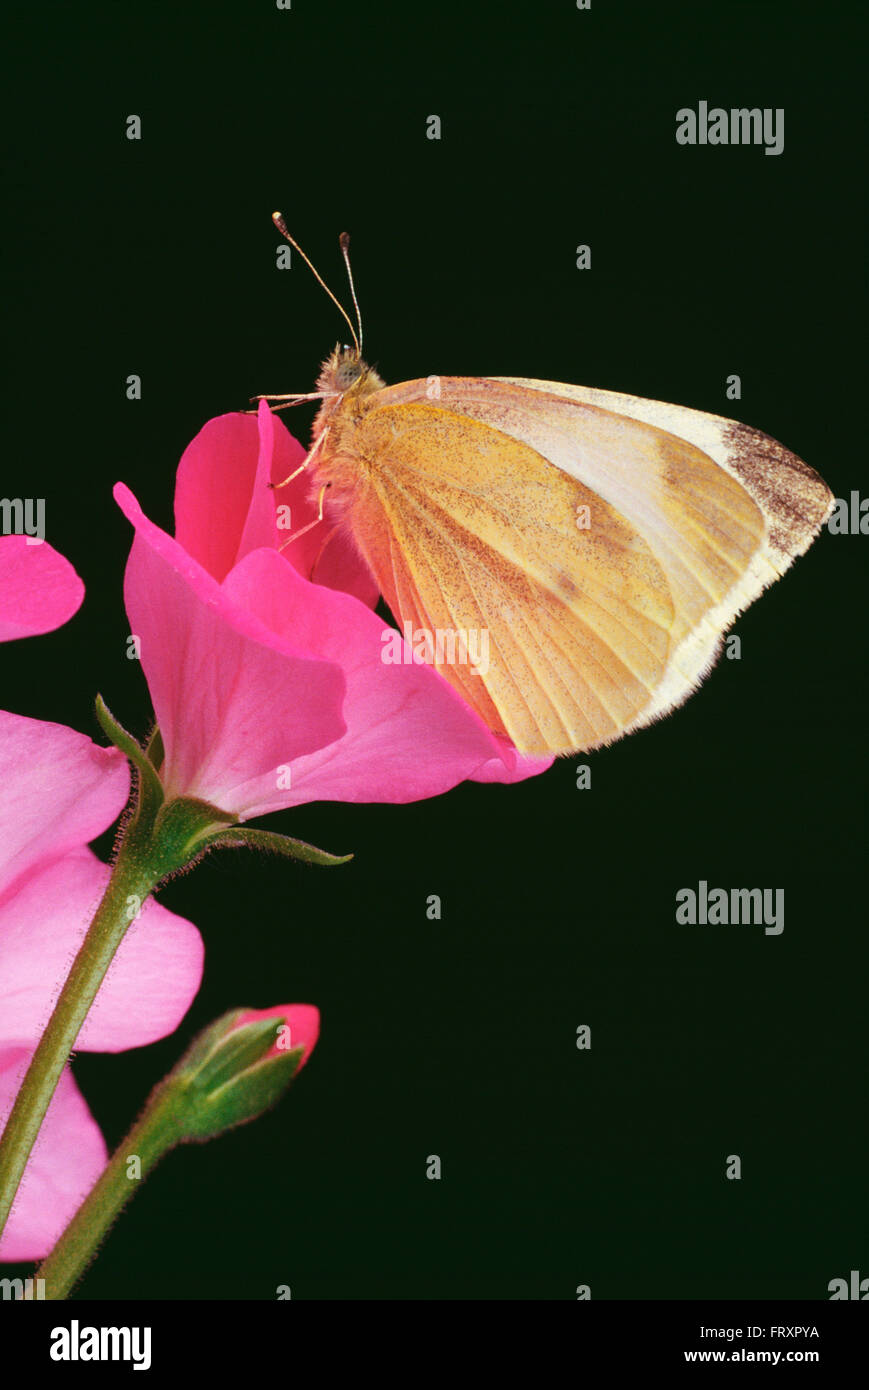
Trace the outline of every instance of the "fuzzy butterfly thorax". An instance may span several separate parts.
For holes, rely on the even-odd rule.
[[[364,479],[366,471],[364,458],[359,458],[350,440],[365,411],[367,398],[384,387],[384,380],[351,348],[336,346],[331,355],[323,362],[316,388],[326,395],[315,420],[312,435],[313,442],[327,431],[318,456],[313,478],[312,497],[325,482],[330,487],[329,510],[335,514]]]

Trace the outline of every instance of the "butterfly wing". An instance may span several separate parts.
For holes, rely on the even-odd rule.
[[[347,520],[394,613],[425,630],[486,632],[489,643],[488,670],[452,660],[437,663],[491,727],[506,733],[523,752],[565,752],[597,746],[647,722],[681,702],[709,668],[728,623],[808,545],[827,512],[830,494],[814,473],[764,435],[697,412],[552,383],[486,378],[439,378],[436,383],[410,382],[376,392],[336,436],[332,447],[358,481],[348,494]]]
[[[703,678],[719,653],[721,637],[736,617],[807,548],[828,515],[834,499],[819,475],[769,436],[731,420],[680,407],[591,388],[522,379],[447,379],[446,406],[492,419],[493,407],[499,429],[522,437],[558,466],[580,477],[638,528],[665,568],[679,616],[673,627],[670,661],[654,701],[631,727],[642,725],[681,703]],[[755,547],[745,502],[753,502],[763,520],[763,540]]]
[[[767,531],[762,561],[771,565],[776,579],[807,549],[831,511],[834,499],[827,486],[815,471],[767,434],[730,419],[695,410],[600,389],[527,379],[492,378],[497,383],[535,391],[555,400],[562,426],[567,423],[563,407],[590,407],[645,423],[692,444],[742,485],[764,513]],[[550,398],[544,411],[544,418],[551,419],[554,405]],[[628,495],[632,492],[628,473]]]

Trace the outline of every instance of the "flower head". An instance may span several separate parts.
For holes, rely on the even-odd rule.
[[[440,794],[465,779],[515,782],[543,770],[552,760],[521,757],[509,742],[494,735],[435,669],[425,664],[384,664],[383,634],[392,631],[370,609],[377,597],[373,579],[349,539],[336,530],[318,536],[315,529],[282,549],[288,533],[280,524],[280,508],[289,508],[295,529],[313,513],[303,483],[277,493],[268,483],[282,481],[305,454],[264,404],[256,417],[234,414],[209,421],[185,453],[178,470],[174,540],[147,520],[129,490],[119,483],[114,496],[137,530],[125,581],[125,600],[132,631],[140,640],[140,652],[166,754],[161,776],[169,794],[199,797],[242,819],[314,800],[405,802]]]

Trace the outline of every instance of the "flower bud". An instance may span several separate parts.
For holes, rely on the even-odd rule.
[[[236,1008],[209,1025],[196,1039],[165,1081],[174,1098],[173,1110],[181,1140],[205,1140],[256,1117],[276,1103],[312,1051],[319,1033],[319,1011],[311,1005],[284,1005],[262,1010]]]

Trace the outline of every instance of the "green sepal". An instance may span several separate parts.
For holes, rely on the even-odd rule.
[[[179,868],[188,865],[214,842],[215,834],[236,823],[235,816],[206,801],[190,797],[177,797],[165,802],[159,809],[154,825],[153,840],[160,848],[161,853],[171,864],[171,868]]]
[[[191,1128],[191,1137],[201,1140],[212,1138],[240,1124],[253,1120],[275,1105],[289,1087],[302,1060],[305,1048],[300,1046],[249,1067],[242,1075],[214,1091],[197,1107],[195,1119],[196,1129]]]
[[[227,1012],[205,1028],[194,1040],[169,1074],[170,1078],[184,1076],[197,1086],[221,1085],[236,1070],[258,1060],[274,1042],[278,1025],[286,1021],[276,1017],[253,1022],[239,1029],[236,1025],[248,1010],[240,1008]]]
[[[173,1117],[179,1138],[201,1141],[212,1138],[237,1125],[256,1118],[277,1101],[293,1079],[304,1054],[304,1047],[295,1047],[277,1055],[266,1056],[273,1049],[277,1030],[288,1021],[276,1016],[237,1027],[237,1021],[247,1011],[234,1010],[219,1019],[200,1034],[164,1083],[174,1091]]]
[[[164,800],[164,791],[156,770],[146,753],[137,741],[113,716],[99,693],[94,701],[97,720],[109,740],[133,763],[139,774],[141,792],[138,809],[139,818],[148,818],[153,815]]]
[[[156,770],[159,772],[165,757],[162,735],[159,727],[155,725],[145,746],[145,753]]]
[[[208,847],[221,848],[250,848],[278,854],[304,862],[324,866],[332,866],[346,863],[353,859],[353,854],[341,856],[335,855],[296,839],[272,832],[234,825],[231,829],[219,832],[207,839]]]

